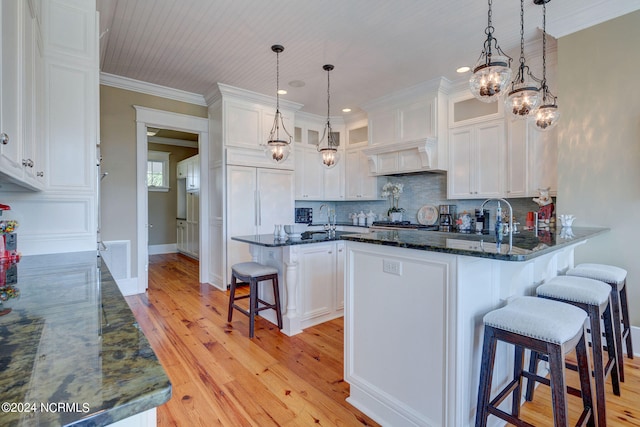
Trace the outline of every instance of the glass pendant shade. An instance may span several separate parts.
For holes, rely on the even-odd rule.
[[[279,109],[279,55],[284,49],[284,47],[280,45],[272,45],[271,50],[276,53],[277,59],[276,100],[277,100],[276,111],[273,124],[266,144],[264,147],[266,157],[271,160],[277,163],[285,162],[288,158],[291,150],[292,137],[286,129],[284,123],[282,115]]]
[[[505,101],[505,108],[514,118],[525,119],[533,114],[534,110],[540,105],[541,97],[539,88],[531,81],[524,80],[520,82],[512,84],[512,89],[507,97]]]
[[[535,128],[540,131],[547,131],[553,129],[557,124],[560,118],[560,111],[555,101],[555,97],[545,97],[542,105],[534,112]]]
[[[511,58],[504,56],[494,56],[491,58],[480,58],[469,81],[470,89],[475,98],[483,102],[488,103],[495,102],[504,92],[511,79],[512,71],[509,66]]]
[[[483,102],[488,103],[496,102],[504,92],[511,79],[512,73],[510,66],[512,59],[501,50],[498,44],[497,39],[493,36],[494,28],[492,24],[492,0],[488,0],[488,17],[487,26],[485,30],[486,37],[482,51],[476,64],[469,82],[470,89],[475,98]]]
[[[328,169],[333,168],[339,161],[340,157],[338,149],[339,143],[336,139],[336,135],[331,128],[330,117],[330,79],[329,75],[330,71],[334,69],[333,65],[328,64],[323,66],[323,68],[327,73],[327,118],[323,134],[317,149],[320,154],[323,166]]]

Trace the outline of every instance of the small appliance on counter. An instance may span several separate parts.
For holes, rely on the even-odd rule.
[[[313,209],[311,208],[295,208],[295,223],[302,223],[311,224],[313,221]]]
[[[488,234],[490,230],[490,211],[488,210],[475,209],[475,230],[477,233]]]
[[[440,231],[453,231],[456,215],[457,205],[439,205],[439,227]]]

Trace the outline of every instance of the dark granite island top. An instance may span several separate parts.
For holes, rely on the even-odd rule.
[[[166,402],[171,396],[171,385],[167,376],[108,270],[94,251],[80,253],[48,255],[24,257],[18,264],[16,287],[20,294],[18,298],[10,299],[2,305],[0,320],[0,401],[3,405],[0,414],[0,426],[58,426],[63,425],[86,426],[106,425],[156,407]]]
[[[281,247],[334,241],[343,240],[342,236],[349,234],[353,234],[353,232],[336,231],[333,233],[327,233],[323,231],[312,231],[303,233],[301,237],[297,238],[292,238],[288,237],[285,239],[276,238],[273,234],[267,234],[240,236],[234,236],[230,239],[242,242],[265,247]]]
[[[414,249],[485,258],[506,261],[526,261],[588,239],[610,230],[606,228],[584,227],[576,227],[571,229],[545,230],[533,231],[525,230],[513,235],[513,248],[509,251],[509,236],[504,236],[500,244],[496,244],[496,237],[494,233],[485,235],[481,234],[414,230],[406,231],[380,231],[362,234],[346,233],[340,238],[343,240]]]

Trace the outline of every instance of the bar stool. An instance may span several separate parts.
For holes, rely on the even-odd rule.
[[[595,382],[595,390],[598,425],[602,427],[606,426],[606,397],[605,385],[606,377],[610,375],[614,394],[620,396],[620,391],[618,369],[611,306],[611,287],[600,281],[581,277],[563,276],[557,276],[536,289],[538,297],[562,302],[573,305],[585,311],[589,318],[592,351]],[[533,352],[530,361],[529,372],[536,373],[539,355]],[[601,317],[604,325],[608,359],[604,359],[601,324]],[[527,385],[526,399],[530,402],[533,398],[534,384],[531,380]]]
[[[520,297],[515,299],[506,306],[488,313],[484,317],[484,340],[482,354],[476,418],[476,427],[486,427],[489,413],[515,425],[531,425],[519,419],[522,388],[522,377],[533,378],[531,373],[523,371],[524,350],[528,349],[548,356],[550,370],[550,381],[554,419],[554,425],[566,427],[568,422],[567,391],[565,380],[564,356],[575,349],[577,357],[580,386],[584,409],[577,425],[595,426],[589,362],[589,354],[587,350],[585,321],[587,316],[585,312],[571,305],[546,299],[531,297]],[[515,346],[513,379],[492,401],[490,398],[497,341],[509,343]],[[512,394],[511,415],[497,407],[511,394]]]
[[[236,309],[249,317],[249,337],[254,338],[254,323],[255,317],[261,310],[272,309],[276,311],[278,328],[282,330],[282,318],[278,282],[278,272],[276,268],[264,265],[254,262],[245,262],[232,265],[232,277],[231,281],[228,314],[228,322],[232,322],[233,309]],[[258,283],[267,280],[271,280],[273,287],[273,291],[275,302],[271,304],[263,300],[258,297]],[[250,291],[248,295],[236,297],[235,292],[238,284],[249,284]],[[250,298],[249,311],[235,304],[235,300]],[[262,304],[261,308],[257,305]]]
[[[602,281],[610,285],[612,290],[613,321],[616,326],[614,331],[618,353],[618,361],[620,376],[620,381],[624,381],[624,365],[622,341],[626,340],[627,357],[633,360],[633,351],[630,330],[630,323],[626,287],[626,283],[627,271],[619,267],[603,264],[587,263],[583,263],[567,271],[566,275],[571,276],[584,277]]]

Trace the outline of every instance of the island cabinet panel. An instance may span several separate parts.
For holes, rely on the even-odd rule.
[[[398,406],[397,410],[414,423],[405,425],[447,425],[446,414],[448,385],[452,379],[447,368],[453,347],[449,338],[452,316],[450,302],[455,296],[451,281],[456,260],[437,254],[422,259],[401,251],[388,252],[375,245],[353,245],[350,241],[347,262],[349,282],[346,294],[345,345],[345,378],[351,384],[351,397],[347,400],[359,409],[369,406],[367,395],[384,401],[391,395]],[[390,415],[385,413],[383,425],[403,425]]]
[[[301,320],[303,323],[311,319],[318,318],[329,315],[333,310],[335,287],[335,270],[336,266],[335,243],[307,245],[300,248],[300,280],[303,285],[301,288]]]

